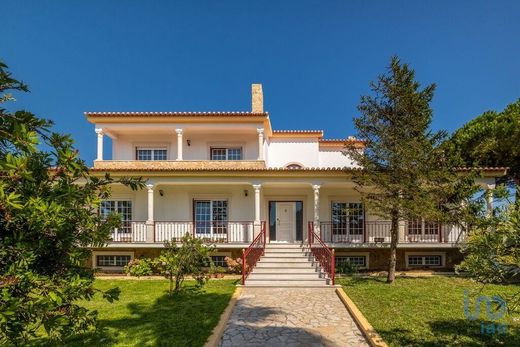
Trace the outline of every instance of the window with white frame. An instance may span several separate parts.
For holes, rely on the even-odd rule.
[[[242,160],[242,148],[237,147],[223,148],[218,148],[212,147],[210,150],[210,159],[213,160]]]
[[[123,267],[127,265],[130,261],[132,256],[128,255],[97,255],[96,258],[96,266],[99,267]]]
[[[211,256],[211,258],[213,262],[214,265],[220,267],[228,267],[228,265],[226,261],[225,260],[226,256],[218,255],[216,256]]]
[[[196,233],[201,234],[213,235],[214,234],[223,234],[227,233],[228,209],[228,204],[227,200],[194,200],[194,212]]]
[[[411,266],[442,266],[442,256],[440,255],[408,255],[408,265]]]
[[[421,219],[411,219],[413,220],[408,220],[407,225],[407,230],[409,235],[435,235],[439,233],[440,224],[435,221],[428,221]]]
[[[352,265],[354,265],[359,268],[366,268],[367,266],[366,256],[358,255],[339,255],[335,256],[335,263],[336,267],[338,267],[344,264],[348,263]]]
[[[332,231],[334,235],[363,235],[364,217],[363,203],[332,202],[331,210],[332,212]]]
[[[148,161],[157,160],[167,160],[167,149],[165,148],[155,148],[141,147],[137,147],[136,150],[136,160]]]
[[[115,213],[119,214],[122,222],[121,226],[118,230],[118,232],[123,233],[130,233],[131,231],[132,209],[132,201],[128,200],[106,200],[101,202],[100,207],[100,215],[102,219],[106,219],[110,214]]]

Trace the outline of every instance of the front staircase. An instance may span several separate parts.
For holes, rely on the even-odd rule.
[[[271,244],[265,245],[265,252],[245,281],[246,287],[325,287],[330,286],[330,281],[320,267],[319,263],[315,261],[307,245],[293,244]]]

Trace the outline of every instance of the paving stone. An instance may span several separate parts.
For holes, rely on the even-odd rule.
[[[333,288],[264,288],[244,287],[228,322],[220,345],[223,347],[264,346],[368,346],[368,344],[350,315],[337,296]]]

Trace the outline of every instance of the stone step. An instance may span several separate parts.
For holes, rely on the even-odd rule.
[[[272,244],[266,244],[266,249],[299,249],[301,248],[301,244],[292,244],[286,243],[288,244],[282,243],[278,244],[274,244],[270,243]]]
[[[319,274],[319,272],[313,267],[300,267],[302,268],[294,267],[289,267],[285,266],[287,267],[255,267],[251,273],[266,274],[282,273],[284,274],[291,273],[296,274],[294,273],[302,274],[306,273],[313,274]]]
[[[262,280],[281,281],[279,280],[290,281],[298,280],[321,281],[325,279],[320,277],[317,273],[269,273],[271,274],[256,273],[252,272],[248,277],[248,280],[253,281]]]
[[[279,257],[286,258],[290,257],[293,258],[307,258],[310,257],[301,252],[292,252],[288,253],[286,252],[282,253],[280,252],[270,253],[266,252],[264,256],[262,256],[262,260],[264,258],[281,258]]]
[[[263,262],[278,263],[305,263],[310,262],[307,258],[303,257],[271,257],[265,258],[267,257],[262,257],[259,262],[259,263]]]
[[[262,280],[251,281],[247,278],[245,285],[248,287],[330,287],[325,280],[315,281],[300,280],[292,281],[288,281],[282,280],[278,281]]]
[[[309,262],[282,262],[264,261],[260,260],[255,267],[255,269],[258,268],[310,268],[314,269],[315,267]]]
[[[265,254],[270,254],[275,253],[273,254],[284,253],[296,253],[300,254],[303,253],[301,248],[266,248],[265,250]]]

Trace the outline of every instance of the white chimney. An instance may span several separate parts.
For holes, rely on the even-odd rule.
[[[263,97],[262,84],[252,84],[252,112],[255,113],[263,113]]]

